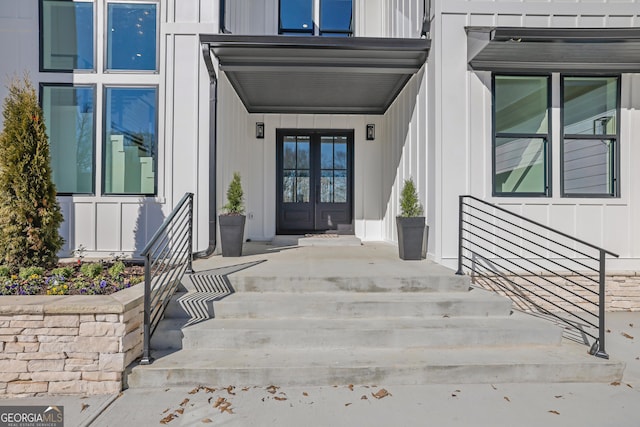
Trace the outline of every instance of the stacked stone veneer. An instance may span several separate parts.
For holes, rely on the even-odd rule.
[[[572,274],[561,277],[544,275],[544,279],[532,275],[528,275],[520,277],[508,276],[508,280],[495,276],[491,276],[492,281],[485,277],[476,276],[472,278],[472,283],[477,286],[495,291],[512,299],[516,308],[527,311],[536,311],[533,302],[553,312],[561,311],[559,306],[570,311],[578,311],[569,302],[573,303],[588,310],[593,310],[593,305],[583,301],[580,297],[584,297],[590,301],[597,302],[599,297],[593,293],[598,291],[597,275],[590,280],[582,276]],[[610,311],[640,311],[640,272],[623,272],[608,274],[605,281],[605,310]],[[510,280],[524,287],[524,290],[517,287]],[[538,283],[541,287],[533,285]],[[552,301],[555,305],[548,302]]]
[[[0,396],[13,397],[46,394],[76,394],[81,395],[119,393],[122,388],[123,372],[126,366],[142,354],[143,328],[143,286],[141,285],[107,296],[0,296]]]

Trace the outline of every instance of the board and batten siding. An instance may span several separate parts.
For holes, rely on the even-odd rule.
[[[432,27],[433,44],[429,59],[434,92],[429,100],[441,116],[432,123],[436,143],[435,170],[438,183],[429,198],[437,207],[436,226],[440,232],[435,238],[436,260],[453,267],[457,256],[458,194],[472,194],[619,254],[620,260],[610,259],[607,265],[610,270],[639,270],[640,228],[637,219],[640,213],[640,169],[633,165],[640,156],[640,74],[623,74],[620,125],[620,197],[613,199],[560,198],[560,127],[559,92],[555,89],[552,104],[552,198],[506,198],[492,197],[491,187],[492,183],[491,73],[470,71],[467,67],[466,37],[465,26],[592,27],[628,27],[640,25],[640,2],[633,0],[623,2],[593,1],[564,2],[449,0],[436,2],[435,18]],[[555,72],[552,77],[554,88],[559,87],[560,75]]]

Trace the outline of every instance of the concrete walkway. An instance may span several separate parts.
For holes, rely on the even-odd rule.
[[[611,384],[483,384],[404,386],[389,384],[357,384],[353,386],[297,387],[238,387],[233,384],[194,384],[188,387],[125,390],[122,394],[111,396],[91,396],[84,398],[63,396],[0,400],[0,405],[63,405],[65,412],[65,426],[178,426],[303,426],[307,427],[342,426],[541,426],[640,426],[640,312],[632,313],[607,313],[607,352],[614,358],[627,363],[622,382]],[[263,259],[265,246],[256,245],[251,248],[257,253],[238,259],[200,260],[195,266],[197,271],[224,266],[235,269],[234,265]],[[370,266],[384,274],[395,275],[398,271],[391,254],[387,260],[383,257]],[[283,266],[274,261],[252,267],[235,274],[255,274],[258,268],[271,270],[276,274]],[[298,259],[298,268],[313,273],[315,268],[303,259]],[[409,262],[404,267],[410,271],[425,266],[427,262]]]

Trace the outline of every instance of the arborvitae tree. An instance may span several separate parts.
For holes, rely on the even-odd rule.
[[[0,135],[0,262],[14,268],[29,266],[51,267],[57,263],[57,253],[64,243],[58,231],[63,218],[56,196],[56,191],[51,176],[49,145],[41,109],[37,101],[36,91],[26,76],[22,79],[15,78],[9,85],[3,108],[4,127]]]
[[[235,171],[233,179],[229,185],[227,192],[227,204],[223,208],[226,214],[237,215],[241,215],[244,213],[243,196],[243,190],[241,184],[241,178],[239,173]]]
[[[418,217],[422,215],[423,209],[419,201],[418,195],[412,178],[404,181],[404,183],[401,194],[400,199],[401,217]]]

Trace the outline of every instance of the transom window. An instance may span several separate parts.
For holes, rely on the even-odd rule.
[[[142,3],[107,3],[107,49],[106,68],[110,70],[136,70],[153,71],[157,70],[157,5]]]
[[[287,35],[310,36],[314,35],[348,37],[353,35],[353,7],[352,0],[279,0],[279,34]]]

